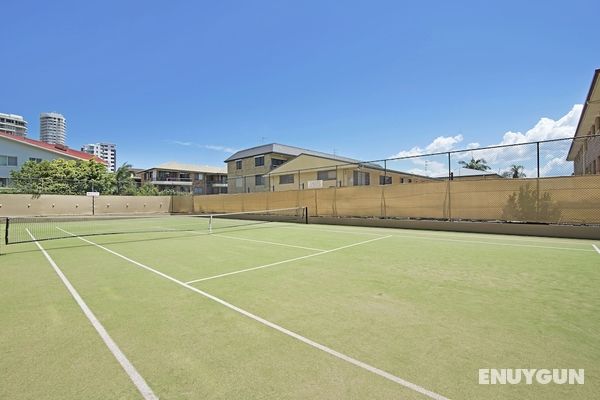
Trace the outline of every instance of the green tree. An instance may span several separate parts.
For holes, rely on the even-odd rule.
[[[154,196],[159,195],[159,191],[158,190],[155,186],[150,183],[146,182],[148,183],[145,183],[138,189],[136,194],[140,196]]]
[[[472,157],[472,158],[469,162],[463,161],[462,160],[457,163],[461,165],[464,167],[464,168],[483,171],[489,170],[492,168],[487,165],[487,164],[486,160],[482,158],[483,159],[474,159],[474,157]]]
[[[136,194],[137,190],[131,169],[132,165],[126,162],[117,169],[114,175],[115,180],[115,184],[114,193],[120,195],[131,195]]]
[[[104,165],[92,160],[82,161],[58,159],[50,161],[45,160],[40,162],[28,161],[18,171],[11,171],[11,186],[19,192],[37,194],[47,193],[58,194],[82,194],[88,191],[96,191],[107,194],[111,192],[114,185],[114,176],[108,172]]]
[[[519,165],[513,164],[510,169],[510,170],[503,173],[502,176],[506,178],[515,178],[513,179],[521,178],[525,178],[526,174],[523,172],[524,168],[522,165]]]

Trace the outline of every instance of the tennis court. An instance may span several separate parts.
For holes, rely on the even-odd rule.
[[[0,398],[7,399],[201,399],[592,399],[600,390],[600,250],[596,241],[306,224],[304,211],[295,210],[275,218],[230,215],[222,217],[170,216],[143,218],[26,218],[9,221],[9,243],[0,257],[1,373]],[[585,368],[585,385],[478,385],[478,370],[482,368]]]

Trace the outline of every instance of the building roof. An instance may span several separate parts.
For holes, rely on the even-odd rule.
[[[105,161],[95,156],[85,152],[71,149],[66,146],[62,145],[49,144],[44,142],[6,133],[0,131],[0,139],[7,139],[47,151],[66,157],[81,160],[93,160],[99,163],[107,165]]]
[[[589,127],[594,124],[594,120],[600,114],[600,69],[596,69],[584,105],[574,136],[575,137],[581,137],[587,135]],[[577,141],[573,140],[571,144],[567,158],[568,161],[573,161],[580,147],[584,143],[581,140]]]
[[[355,163],[360,162],[359,160],[311,150],[302,148],[274,143],[263,145],[238,151],[225,160],[225,162],[271,153],[276,153],[294,156],[298,156],[301,154],[311,155],[323,158],[327,158],[348,163]]]
[[[226,167],[218,167],[205,165],[201,165],[182,163],[174,161],[170,161],[154,167],[145,169],[144,171],[155,169],[161,169],[179,171],[184,171],[202,173],[215,173],[226,174],[227,172]]]
[[[306,154],[302,153],[297,157],[279,166],[266,175],[277,175],[288,174],[292,172],[315,171],[336,168],[344,169],[345,168],[358,168],[362,167],[382,171],[427,179],[431,179],[430,177],[385,168],[378,164],[353,160],[353,162],[341,161],[340,160],[324,156],[319,156],[311,154]]]

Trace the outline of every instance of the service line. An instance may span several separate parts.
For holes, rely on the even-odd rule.
[[[185,282],[187,284],[189,284],[219,278],[231,275],[247,272],[271,267],[296,261],[314,257],[329,253],[330,253],[357,246],[384,239],[391,237],[391,235],[387,236],[384,236],[364,241],[343,246],[328,250],[323,250],[316,253],[284,260],[255,267],[243,269],[221,274],[203,278],[201,278]]]

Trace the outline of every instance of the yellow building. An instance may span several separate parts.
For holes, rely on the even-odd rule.
[[[407,184],[434,180],[427,177],[408,173],[385,169],[377,164],[361,162],[356,160],[348,161],[343,161],[325,156],[305,154],[300,155],[276,168],[264,177],[272,191],[295,190],[335,187],[360,186],[373,186],[391,184]]]
[[[574,175],[600,174],[600,69],[597,69],[595,72],[573,140],[566,160],[574,162]]]

